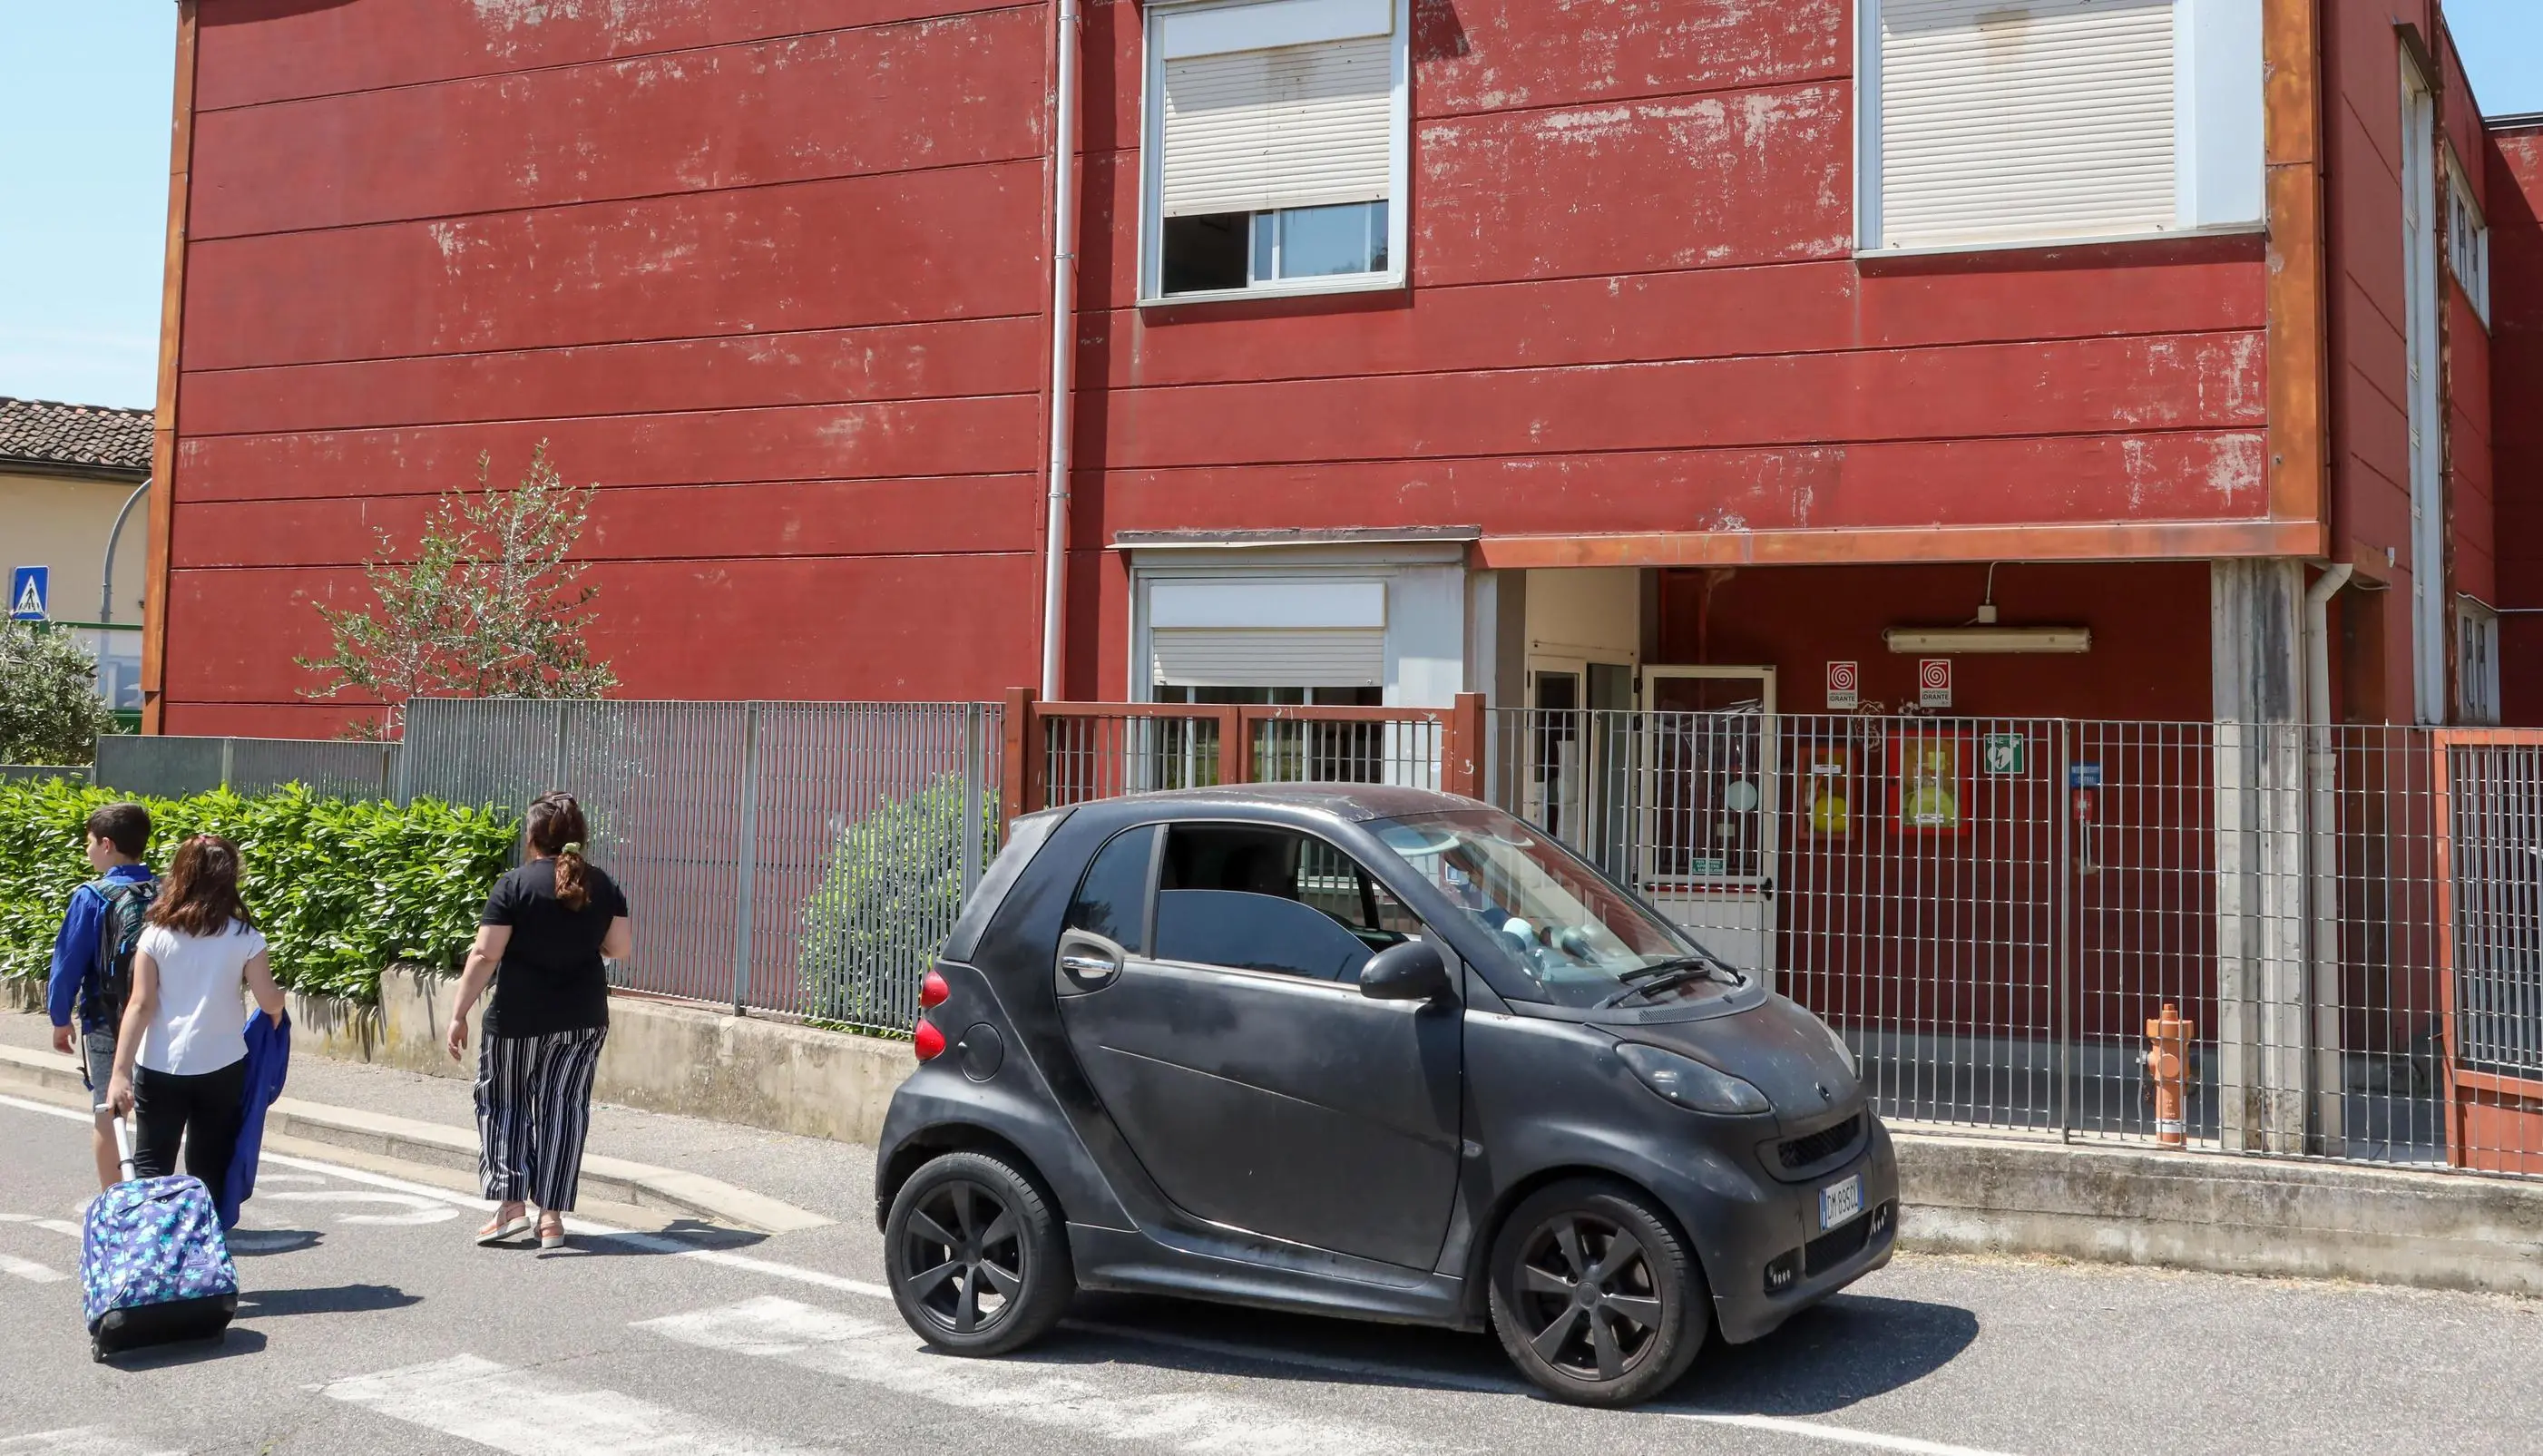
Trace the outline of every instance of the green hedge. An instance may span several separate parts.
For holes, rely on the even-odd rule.
[[[149,863],[163,871],[176,842],[197,832],[221,833],[242,848],[245,901],[270,942],[272,966],[283,985],[302,991],[375,1001],[379,971],[395,960],[457,969],[488,892],[509,864],[519,825],[510,815],[422,800],[403,807],[377,802],[320,799],[295,786],[251,798],[224,791],[176,799],[141,799],[154,818]],[[41,977],[70,891],[93,876],[84,857],[84,820],[95,807],[127,797],[68,781],[0,784],[0,975]]]

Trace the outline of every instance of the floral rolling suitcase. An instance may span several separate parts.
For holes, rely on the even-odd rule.
[[[199,1180],[184,1175],[142,1180],[134,1177],[128,1126],[119,1116],[115,1123],[124,1180],[90,1202],[84,1221],[81,1265],[86,1317],[96,1360],[121,1351],[175,1341],[221,1339],[237,1308],[237,1278],[211,1193]]]

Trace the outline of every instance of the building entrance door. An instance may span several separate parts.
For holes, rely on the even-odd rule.
[[[1643,671],[1644,735],[1639,771],[1642,817],[1637,881],[1646,896],[1710,951],[1736,965],[1775,980],[1778,771],[1773,667],[1650,667]]]

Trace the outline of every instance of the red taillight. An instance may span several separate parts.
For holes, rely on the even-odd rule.
[[[917,1059],[924,1062],[941,1055],[947,1048],[947,1042],[942,1033],[923,1017],[917,1024],[913,1035],[914,1048]]]
[[[922,1008],[933,1008],[943,1004],[950,998],[950,986],[939,972],[931,969],[923,977],[919,998]]]

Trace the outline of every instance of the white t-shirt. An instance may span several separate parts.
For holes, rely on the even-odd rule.
[[[227,1067],[246,1056],[243,967],[268,945],[257,930],[234,920],[221,936],[197,936],[157,925],[146,926],[135,948],[152,958],[159,972],[159,1000],[154,1017],[143,1032],[135,1056],[136,1063],[155,1072],[193,1076]]]

